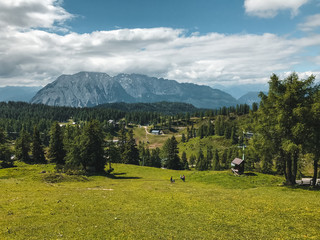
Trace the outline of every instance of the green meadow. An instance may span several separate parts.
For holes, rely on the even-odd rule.
[[[0,169],[0,239],[320,239],[320,192],[307,188],[290,188],[282,186],[283,177],[252,173],[237,178],[228,171],[207,171],[203,172],[193,171],[178,171],[128,165],[114,164],[115,171],[113,175],[105,176],[83,176],[56,174],[53,165],[28,165],[18,162],[16,168]],[[186,177],[186,183],[178,178],[183,173]],[[175,183],[170,183],[171,176],[175,179]]]

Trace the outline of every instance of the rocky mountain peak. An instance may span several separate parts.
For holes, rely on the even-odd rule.
[[[105,73],[91,72],[81,72],[71,75],[62,75],[42,89],[35,95],[31,101],[33,103],[41,103],[49,105],[62,106],[85,107],[89,107],[105,103],[122,102],[126,102],[130,103],[137,102],[156,102],[165,101],[190,103],[197,107],[204,108],[218,108],[222,106],[229,106],[237,104],[237,101],[230,95],[219,90],[210,87],[187,83],[179,83],[173,80],[168,80],[161,78],[157,78],[139,74],[122,74],[112,77]]]

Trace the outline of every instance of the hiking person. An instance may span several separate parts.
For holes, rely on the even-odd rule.
[[[172,177],[171,175],[170,181],[171,183],[175,182],[175,181]]]
[[[185,183],[185,176],[183,174],[182,178],[180,175],[181,181],[182,179]]]

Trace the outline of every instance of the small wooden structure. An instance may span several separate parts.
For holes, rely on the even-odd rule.
[[[239,158],[235,158],[231,163],[232,169],[231,167],[232,172],[236,175],[240,175],[244,173],[244,160]]]

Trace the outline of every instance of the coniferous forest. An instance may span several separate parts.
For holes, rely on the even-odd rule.
[[[68,173],[85,174],[89,172],[113,172],[112,163],[121,163],[173,169],[187,169],[194,168],[199,171],[208,170],[228,170],[233,159],[245,155],[245,171],[256,171],[283,176],[285,184],[294,185],[297,179],[307,175],[312,175],[314,185],[318,176],[320,130],[319,126],[320,110],[319,85],[315,84],[314,75],[304,80],[299,79],[297,74],[294,73],[281,81],[275,74],[270,77],[269,92],[260,94],[261,102],[251,105],[240,105],[213,110],[207,109],[198,109],[189,104],[164,102],[158,103],[129,104],[121,103],[104,105],[93,108],[56,107],[20,102],[0,102],[0,164],[2,168],[14,166],[14,161],[22,161],[29,164],[51,163],[56,165],[56,170]],[[156,142],[161,139],[157,146],[141,137],[141,133]],[[160,131],[162,136],[153,135],[152,130]]]

